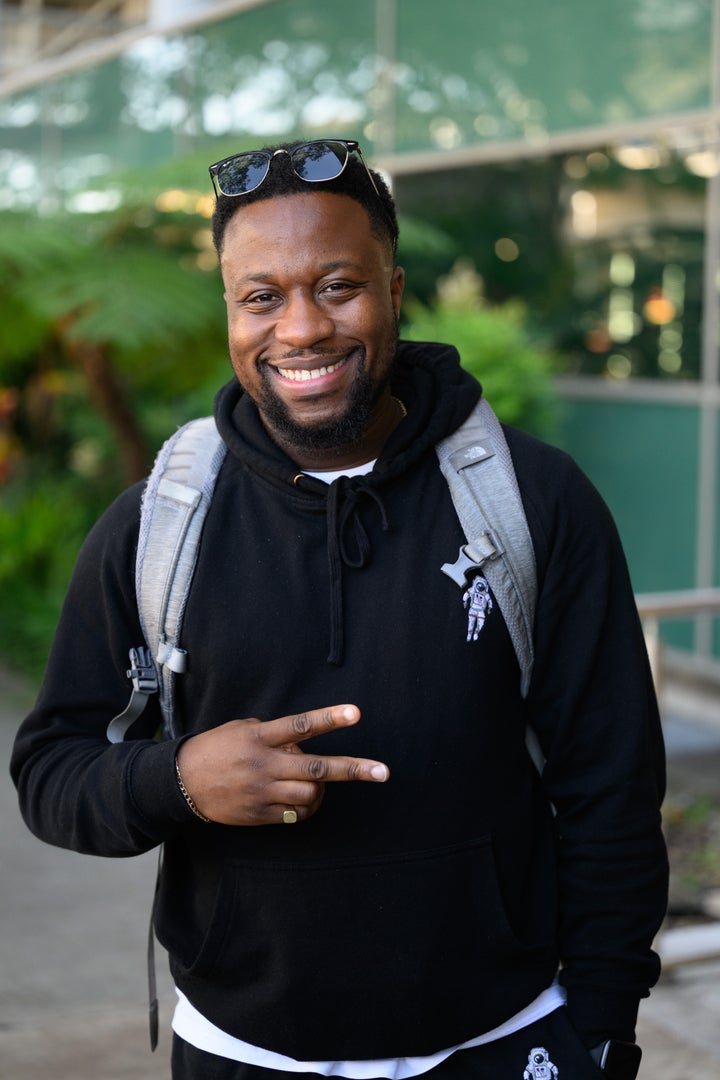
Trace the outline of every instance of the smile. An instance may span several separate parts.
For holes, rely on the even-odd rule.
[[[343,366],[347,361],[346,357],[333,364],[312,369],[275,369],[279,376],[290,381],[299,381],[306,382],[316,380],[322,377],[333,373]]]

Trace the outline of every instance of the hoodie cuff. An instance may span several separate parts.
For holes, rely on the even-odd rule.
[[[586,1048],[590,1049],[609,1038],[635,1043],[635,1028],[638,1014],[639,1002],[636,996],[610,995],[587,989],[574,987],[567,989],[567,1006],[568,1016]]]
[[[175,764],[177,752],[184,739],[163,741],[143,746],[135,756],[131,765],[128,782],[132,799],[140,814],[152,827],[154,832],[187,824],[194,821],[201,825],[202,821],[194,815],[183,795],[178,783]]]

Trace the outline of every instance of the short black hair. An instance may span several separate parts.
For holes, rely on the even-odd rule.
[[[311,193],[316,190],[346,195],[364,207],[369,215],[372,232],[380,239],[388,241],[395,257],[399,234],[395,203],[386,183],[378,171],[370,170],[378,192],[373,187],[365,167],[356,154],[350,152],[344,172],[334,180],[310,183],[299,178],[292,169],[289,154],[280,154],[272,159],[267,177],[256,189],[245,195],[233,196],[218,195],[212,220],[212,235],[217,254],[221,256],[226,227],[236,212],[254,202],[277,197]],[[306,140],[263,147],[270,154],[282,149],[291,150]]]

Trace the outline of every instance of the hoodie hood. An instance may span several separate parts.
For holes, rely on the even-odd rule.
[[[399,342],[391,384],[392,392],[402,403],[407,413],[391,434],[370,474],[339,478],[329,484],[304,473],[269,436],[261,420],[256,405],[235,379],[223,387],[215,398],[215,418],[219,430],[232,455],[277,490],[326,515],[331,635],[327,663],[342,664],[344,643],[343,576],[345,569],[361,570],[370,562],[371,542],[363,518],[371,506],[379,513],[383,532],[392,528],[383,499],[382,487],[412,467],[430,448],[459,427],[471,412],[482,392],[479,383],[461,368],[458,350],[447,344]]]

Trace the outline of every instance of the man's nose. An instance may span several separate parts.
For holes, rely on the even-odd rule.
[[[297,347],[309,347],[332,336],[334,332],[334,322],[317,302],[315,298],[310,296],[295,296],[287,300],[275,327],[275,337],[282,344]]]

